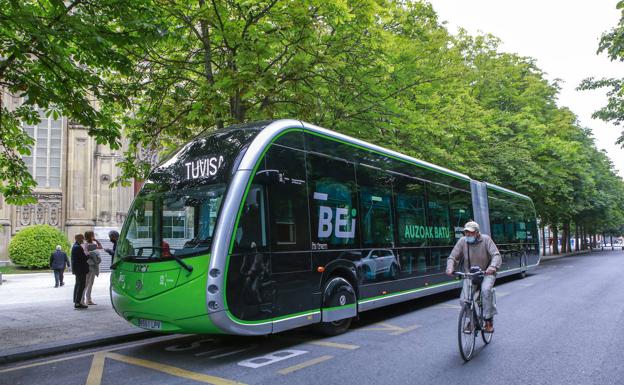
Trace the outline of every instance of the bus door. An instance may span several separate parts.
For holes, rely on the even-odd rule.
[[[294,148],[274,146],[266,153],[266,186],[268,198],[268,217],[270,232],[271,264],[271,278],[274,288],[273,313],[274,319],[317,309],[319,301],[314,299],[314,276],[311,265],[311,255],[309,247],[309,221],[305,161],[305,153]],[[295,319],[274,322],[273,327],[274,332],[298,326],[292,322],[307,322]]]
[[[252,184],[249,190],[241,212],[237,228],[234,234],[234,247],[228,268],[227,300],[229,308],[233,315],[245,321],[258,321],[272,318],[273,312],[274,288],[271,278],[271,262],[268,244],[268,237],[265,189],[263,185]]]

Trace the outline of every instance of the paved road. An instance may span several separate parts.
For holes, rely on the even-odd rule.
[[[332,338],[320,338],[304,329],[267,337],[249,338],[190,336],[166,336],[151,340],[0,367],[0,384],[192,384],[204,383],[227,384],[234,381],[249,384],[590,384],[623,384],[624,328],[624,252],[602,252],[545,262],[527,278],[499,280],[497,287],[499,314],[495,322],[496,332],[493,342],[485,348],[479,340],[475,358],[466,365],[458,354],[455,329],[458,312],[457,291],[365,313],[348,333]]]

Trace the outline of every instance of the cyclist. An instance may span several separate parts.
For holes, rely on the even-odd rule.
[[[450,255],[447,259],[446,275],[452,276],[456,265],[464,258],[464,270],[469,273],[471,267],[477,266],[483,271],[485,271],[485,276],[481,284],[481,289],[485,322],[485,332],[490,333],[494,331],[493,322],[493,316],[498,313],[493,302],[492,290],[495,282],[496,272],[500,268],[502,260],[499,250],[493,241],[488,235],[480,234],[479,229],[479,224],[473,221],[469,221],[465,225],[463,230],[464,236],[458,240]],[[463,306],[463,299],[469,295],[468,290],[467,283],[464,279],[464,284],[461,295]]]

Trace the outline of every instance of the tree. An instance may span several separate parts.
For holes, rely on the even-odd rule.
[[[607,95],[608,99],[607,104],[595,112],[592,116],[598,118],[607,122],[611,122],[617,126],[621,125],[624,121],[624,78],[609,78],[595,79],[591,77],[582,81],[578,88],[581,90],[590,90],[603,88],[607,88]],[[606,53],[611,61],[624,61],[624,1],[619,1],[615,7],[621,11],[621,17],[618,25],[602,35],[597,52],[598,53]],[[624,130],[615,142],[624,147]]]
[[[140,41],[145,42],[157,37],[158,27],[152,23],[151,10],[153,6],[149,0],[105,0],[93,1],[75,0],[71,1],[51,0],[0,0],[0,89],[25,100],[18,108],[9,110],[2,99],[6,94],[0,92],[0,179],[0,193],[10,203],[31,203],[35,200],[31,193],[36,184],[20,156],[29,154],[33,141],[21,127],[21,123],[34,124],[39,122],[39,109],[46,110],[48,114],[61,114],[89,128],[89,132],[97,141],[118,149],[120,141],[120,127],[106,108],[98,108],[113,101],[127,107],[129,102],[124,89],[107,74],[129,74],[136,68],[126,55],[126,49]]]

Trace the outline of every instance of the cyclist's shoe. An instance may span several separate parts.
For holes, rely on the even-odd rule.
[[[484,331],[487,333],[492,333],[494,332],[493,321],[491,318],[490,320],[486,320],[485,323]]]

